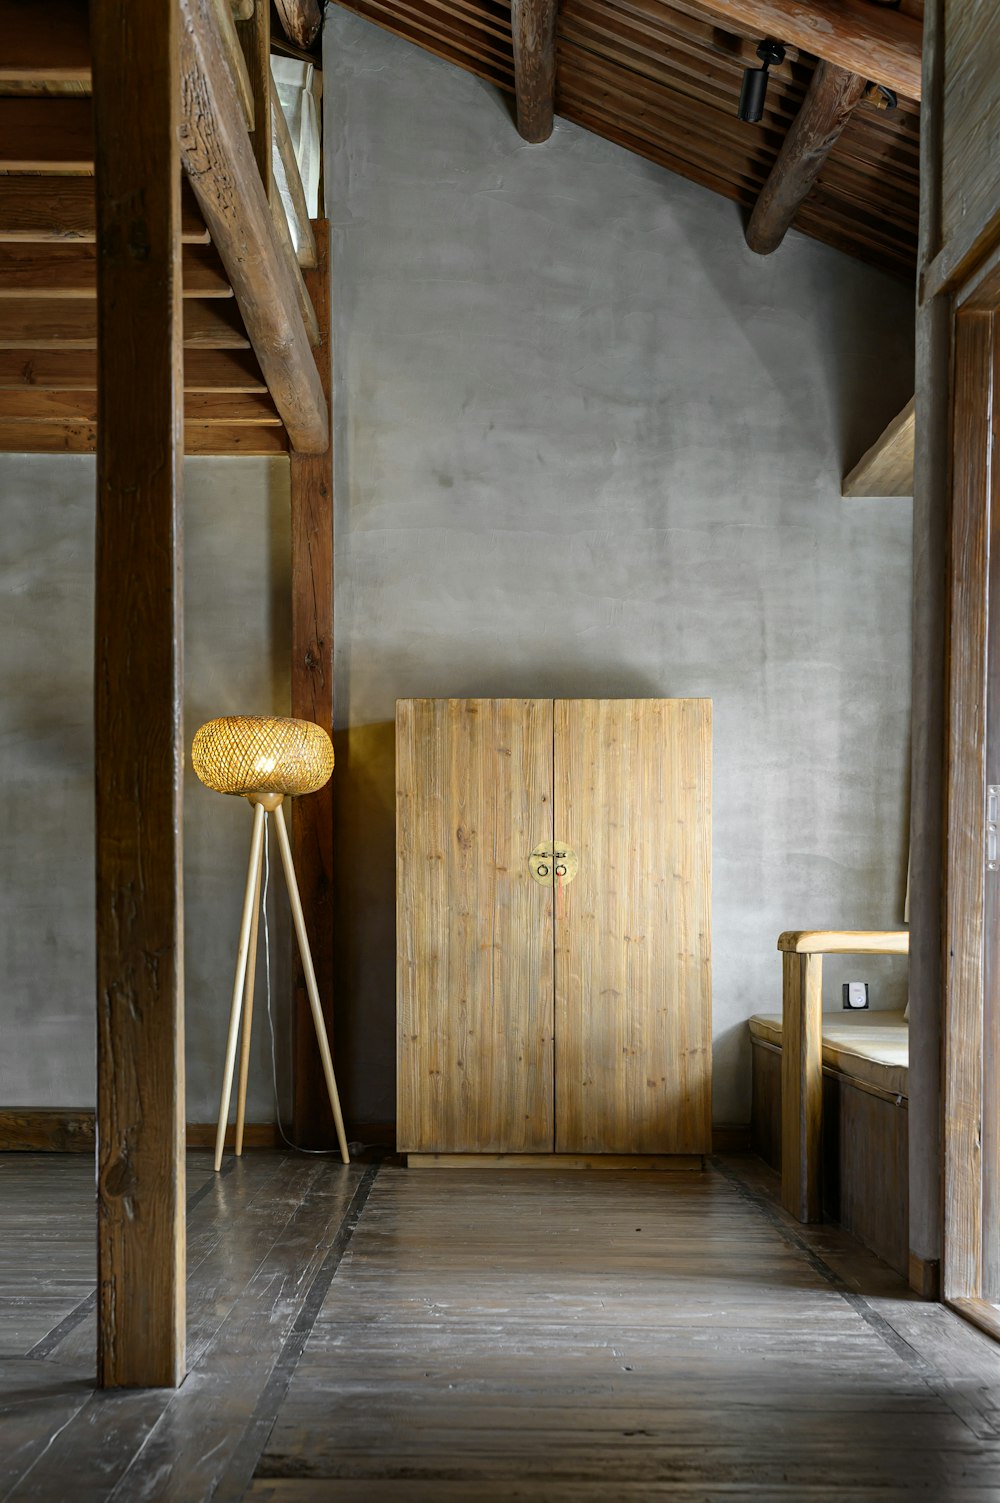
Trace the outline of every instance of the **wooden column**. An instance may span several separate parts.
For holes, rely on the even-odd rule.
[[[333,735],[333,439],[323,454],[291,454],[292,673],[291,678],[291,714],[317,723]],[[325,1021],[336,1058],[336,1043],[332,1022],[334,979],[333,922],[333,788],[330,782],[320,792],[292,802],[292,844],[300,892]],[[296,1141],[304,1146],[330,1146],[336,1141],[303,976],[299,969],[295,987],[295,1050],[293,1124]],[[325,220],[313,221],[317,251],[317,267],[304,273],[321,335],[315,354],[329,413],[331,383],[329,223]]]
[[[555,35],[558,0],[512,0],[511,18],[518,132],[529,143],[542,143],[551,135],[553,127],[555,80]]]
[[[183,410],[178,7],[158,0],[92,0],[98,266],[99,406],[97,477],[95,685],[98,1045],[98,1382],[103,1386],[174,1386],[184,1377],[185,1259],[181,785],[182,592],[181,479]]]
[[[822,955],[810,953],[783,953],[782,1102],[782,1140],[781,1181],[783,1206],[802,1223],[822,1220],[821,1177],[822,1070]]]
[[[747,244],[758,254],[769,254],[779,246],[800,207],[812,189],[831,151],[867,88],[866,78],[820,59],[817,64],[801,107],[790,127],[753,210],[746,231]]]

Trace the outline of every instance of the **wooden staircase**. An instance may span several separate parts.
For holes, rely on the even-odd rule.
[[[3,53],[0,63],[0,452],[94,452],[97,441],[97,267],[93,107],[88,7],[84,0],[57,0],[43,9],[21,0],[0,0]],[[269,455],[295,448],[265,377],[226,265],[212,239],[189,175],[182,180],[184,403],[184,449],[187,454]],[[270,69],[253,65],[262,53],[260,26],[269,32],[267,7],[258,3],[255,18],[235,26],[226,0],[212,4],[219,35],[210,39],[224,60],[246,125],[253,124],[254,112],[281,116],[270,92]],[[283,214],[268,171],[271,151],[280,150],[285,170],[300,184],[283,116],[266,133],[266,149],[248,132],[265,196],[270,198],[278,267],[311,345],[318,342],[319,330]],[[304,265],[315,266],[315,242],[308,226],[299,225]],[[241,253],[230,243],[227,258]],[[313,370],[303,377],[317,383]]]

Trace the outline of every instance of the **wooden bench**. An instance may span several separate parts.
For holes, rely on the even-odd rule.
[[[824,954],[908,954],[909,936],[906,931],[798,931],[782,934],[777,945],[783,956],[782,1017],[761,1016],[750,1021],[754,1053],[754,1138],[756,1150],[773,1163],[780,1163],[783,1206],[802,1223],[822,1220],[824,1207],[824,1094],[826,1098],[826,1210],[848,1226],[855,1205],[858,1234],[874,1246],[872,1227],[886,1222],[885,1234],[873,1234],[885,1245],[874,1248],[896,1266],[897,1243],[906,1241],[905,1215],[908,1034],[901,1014],[827,1014],[828,1039],[823,1040],[822,969]],[[881,1027],[885,1036],[882,1049],[873,1030]],[[896,1204],[896,1212],[881,1214],[890,1200]]]

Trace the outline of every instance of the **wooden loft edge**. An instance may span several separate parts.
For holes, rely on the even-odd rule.
[[[290,274],[275,236],[270,210],[211,15],[210,0],[181,0],[182,160],[234,290],[254,350],[293,447],[302,452],[324,452],[330,439],[327,404]]]
[[[750,31],[761,38],[768,37],[794,47],[890,88],[909,100],[920,101],[922,92],[922,24],[901,12],[858,0],[824,0],[820,6],[813,0],[698,0],[699,8]]]
[[[850,498],[893,497],[911,497],[913,493],[915,455],[915,398],[911,398],[903,409],[845,477],[842,484],[842,496]]]

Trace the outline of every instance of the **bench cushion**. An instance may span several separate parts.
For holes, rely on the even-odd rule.
[[[909,1028],[902,1011],[884,1010],[849,1014],[825,1013],[823,1017],[822,1042],[823,1063],[844,1075],[908,1100],[908,1058]],[[757,1014],[749,1020],[751,1036],[780,1048],[782,1041],[782,1014]]]

